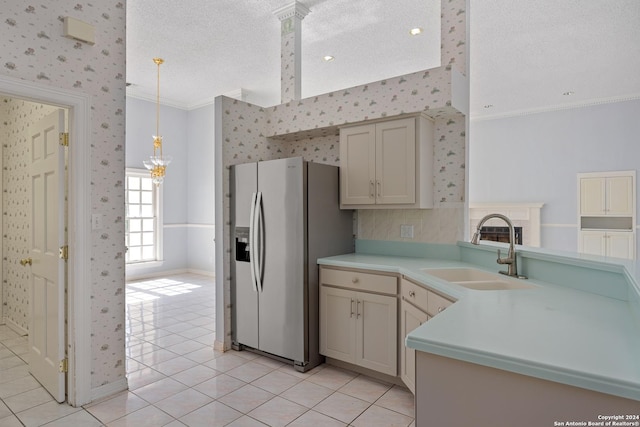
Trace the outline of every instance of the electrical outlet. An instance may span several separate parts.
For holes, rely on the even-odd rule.
[[[414,226],[412,225],[401,225],[400,230],[400,237],[403,238],[408,238],[413,239],[414,237]]]

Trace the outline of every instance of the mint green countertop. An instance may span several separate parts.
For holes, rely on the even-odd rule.
[[[640,400],[640,335],[639,294],[633,266],[559,254],[546,253],[542,250],[520,250],[520,272],[529,276],[527,282],[537,287],[530,289],[495,291],[472,290],[441,280],[420,270],[427,268],[472,267],[494,272],[504,268],[495,263],[495,245],[482,245],[477,248],[462,242],[457,245],[428,245],[412,247],[408,253],[402,247],[384,244],[390,254],[365,241],[356,247],[359,252],[317,260],[320,265],[400,273],[458,301],[454,304],[406,336],[406,345],[417,350],[632,399]],[[410,257],[405,255],[417,252],[425,257]],[[395,252],[406,256],[392,256]]]

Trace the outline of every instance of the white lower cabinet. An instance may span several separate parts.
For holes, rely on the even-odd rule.
[[[397,376],[397,277],[379,276],[382,280],[368,273],[321,269],[320,306],[320,353],[328,357],[354,364],[392,376]],[[390,295],[367,292],[368,289],[388,291]],[[348,289],[335,287],[328,283],[336,283]],[[370,288],[366,281],[373,276]],[[384,286],[380,289],[381,281]],[[323,276],[327,276],[323,282]]]
[[[415,329],[427,321],[429,317],[426,312],[421,310],[404,300],[402,300],[400,314],[400,376],[405,385],[415,394],[415,379],[416,371],[415,350],[411,348],[406,347],[404,340],[408,333]]]
[[[400,336],[399,338],[400,358],[400,377],[404,384],[415,394],[416,372],[416,350],[406,347],[405,342],[406,335],[436,315],[444,310],[454,302],[424,287],[403,278],[401,282]]]
[[[588,231],[580,231],[580,252],[588,254],[627,259],[635,259],[635,234],[630,231],[600,231],[590,230]]]
[[[320,353],[328,357],[363,367],[392,376],[399,377],[411,391],[415,393],[416,363],[415,350],[405,347],[405,336],[454,302],[421,285],[402,278],[400,289],[400,309],[398,313],[398,277],[361,271],[320,267]]]

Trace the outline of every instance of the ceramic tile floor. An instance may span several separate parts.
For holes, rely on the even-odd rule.
[[[413,426],[414,408],[413,395],[405,388],[377,381],[365,376],[323,364],[307,373],[299,373],[288,365],[245,351],[213,352],[215,311],[213,279],[189,273],[163,278],[127,283],[127,367],[129,390],[79,408],[57,404],[51,397],[29,374],[26,362],[27,339],[0,324],[0,426],[58,426],[71,427],[170,426],[230,426],[235,427],[266,426]]]

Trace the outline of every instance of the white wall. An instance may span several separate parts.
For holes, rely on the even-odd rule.
[[[212,275],[214,269],[213,254],[213,123],[213,105],[190,111],[172,107],[161,105],[160,116],[160,133],[163,137],[163,153],[173,158],[161,187],[163,194],[163,218],[164,224],[163,263],[151,267],[139,266],[133,268],[127,266],[127,276],[131,278],[162,273],[190,270]],[[156,114],[156,103],[129,97],[126,102],[126,167],[144,169],[142,162],[152,154],[152,136],[155,132]]]
[[[469,140],[469,202],[543,202],[541,243],[543,247],[560,250],[577,251],[577,173],[586,172],[624,170],[637,170],[640,166],[640,99],[549,112],[489,120],[471,120]]]
[[[198,272],[213,273],[215,264],[214,259],[214,225],[215,221],[214,190],[214,108],[212,103],[211,105],[188,111],[188,124],[187,133],[188,147],[187,194],[188,203],[187,220],[188,224],[187,235],[188,244],[187,251],[187,265],[190,270]]]

